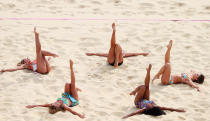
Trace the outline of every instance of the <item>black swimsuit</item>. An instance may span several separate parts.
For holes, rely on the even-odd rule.
[[[108,63],[112,66],[114,66],[115,60],[113,63]],[[118,66],[122,65],[124,63],[122,62],[117,64],[119,65]]]

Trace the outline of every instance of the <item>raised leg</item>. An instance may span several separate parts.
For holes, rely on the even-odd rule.
[[[48,51],[42,50],[41,51],[42,55],[47,56],[57,57],[59,56],[55,54]]]
[[[70,93],[68,94],[72,95],[71,90],[71,83],[66,83],[65,85],[64,92],[66,93]],[[79,90],[80,92],[83,91],[79,88],[76,88],[77,93]]]
[[[112,26],[113,31],[111,39],[111,48],[115,47],[116,42],[115,35],[116,32],[115,23],[113,23]]]
[[[108,63],[112,64],[113,62],[114,64],[115,58],[115,44],[116,46],[115,34],[116,32],[115,23],[113,23],[112,26],[113,31],[111,39],[111,47],[109,51],[107,59]]]
[[[170,53],[172,45],[172,41],[173,42],[171,39],[170,41],[167,47],[168,47],[168,48],[165,55],[165,63],[170,63]]]
[[[142,99],[144,99],[144,96],[146,91],[146,87],[143,85],[138,87],[139,88],[137,92],[137,94],[134,100],[134,104],[135,104]]]
[[[76,87],[75,81],[75,77],[73,69],[73,62],[74,61],[70,60],[70,64],[71,76],[71,93],[73,97],[77,100],[79,100],[79,99]]]
[[[36,48],[36,52],[37,54],[41,54],[41,44],[39,38],[39,33],[36,32],[36,27],[34,27],[35,41]]]
[[[147,69],[147,73],[145,79],[145,85],[146,89],[145,92],[144,99],[150,100],[150,93],[149,89],[150,77],[150,73],[152,66],[150,63]]]
[[[145,85],[140,86],[138,87],[132,92],[129,94],[135,94],[137,91],[137,94],[134,101],[135,105],[139,100],[143,99],[147,99],[148,101],[150,97],[149,87],[150,77],[150,73],[152,65],[150,63],[149,66],[147,69],[147,73],[145,79]]]
[[[39,33],[36,32],[36,27],[34,28],[35,38],[36,49],[36,53],[37,67],[37,72],[42,73],[47,73],[48,71],[47,67],[46,66],[46,60],[44,56],[43,54],[42,56],[41,46],[39,38]]]
[[[124,53],[123,56],[124,58],[129,57],[141,55],[146,56],[150,53]]]
[[[172,76],[171,73],[171,67],[170,63],[166,63],[154,77],[152,80],[153,83],[155,79],[159,79],[159,76],[162,75],[161,79],[161,83],[163,84],[167,84],[165,85],[170,84],[169,80],[170,82],[170,76]]]
[[[122,51],[122,47],[121,49],[120,45],[116,44],[115,49],[115,61],[114,66],[117,67],[118,67],[118,64],[123,61]]]
[[[108,57],[108,54],[104,53],[86,53],[86,55],[90,56],[95,55],[95,56]]]

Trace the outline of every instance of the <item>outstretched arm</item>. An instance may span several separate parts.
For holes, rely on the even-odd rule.
[[[64,109],[70,112],[75,115],[79,116],[81,118],[85,118],[85,115],[84,114],[80,114],[75,111],[74,111],[70,108],[68,106],[64,105]]]
[[[25,67],[18,67],[14,69],[4,69],[0,70],[0,72],[13,72],[14,71],[26,69]]]
[[[141,114],[142,113],[147,109],[145,108],[141,109],[140,109],[127,115],[121,118],[123,118],[123,119],[133,116],[137,114]]]
[[[30,108],[39,107],[50,107],[52,105],[50,104],[45,104],[43,105],[30,105],[26,106],[26,108]]]
[[[87,56],[91,56],[95,55],[96,56],[107,57],[109,55],[106,53],[86,53]]]
[[[193,87],[194,88],[196,88],[199,92],[200,90],[200,88],[191,81],[193,80],[190,80],[183,82]]]
[[[150,53],[124,53],[124,57],[123,55],[124,58],[129,57],[141,55],[146,56]]]
[[[196,85],[195,85],[188,74],[187,73],[185,79],[183,79],[183,83],[187,84],[193,87],[194,88],[196,88],[199,92],[200,90],[200,88]],[[184,77],[184,73],[180,74]]]
[[[185,112],[185,110],[183,109],[177,109],[165,107],[160,107],[160,106],[158,107],[162,110],[166,110],[179,112]]]

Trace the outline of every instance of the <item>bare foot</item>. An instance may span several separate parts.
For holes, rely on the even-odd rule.
[[[69,63],[70,61],[70,67],[73,67],[73,62],[70,58]]]
[[[137,92],[133,91],[130,93],[130,95],[134,95],[134,97],[136,93]]]
[[[114,66],[115,68],[119,66],[118,65],[117,60],[114,64]]]
[[[150,63],[147,69],[146,67],[147,72],[148,71],[150,71],[152,67],[152,65]]]
[[[168,43],[167,48],[171,48],[172,46],[173,40],[170,40],[169,45]]]
[[[159,79],[159,76],[157,75],[156,74],[152,80],[152,84],[153,83],[155,79]]]
[[[36,27],[34,27],[34,31],[35,35],[39,35],[38,31],[37,33],[36,31]]]
[[[54,54],[53,56],[54,58],[59,57],[58,55]]]
[[[112,23],[112,27],[113,31],[116,31],[115,23]]]

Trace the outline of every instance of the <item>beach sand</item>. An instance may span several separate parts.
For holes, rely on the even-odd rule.
[[[33,29],[35,25],[39,33],[42,49],[56,53],[60,57],[51,60],[51,64],[53,69],[49,74],[43,75],[28,71],[19,71],[0,74],[0,121],[64,121],[68,120],[73,121],[120,121],[123,116],[136,110],[133,101],[135,97],[128,94],[139,85],[144,84],[144,80],[148,64],[152,64],[151,78],[154,76],[164,63],[164,57],[167,45],[170,40],[174,40],[171,54],[172,74],[178,74],[185,72],[190,72],[191,69],[202,73],[206,76],[204,84],[198,84],[202,92],[183,84],[164,86],[160,84],[160,79],[156,80],[150,87],[150,97],[157,105],[185,109],[185,113],[170,112],[166,111],[167,115],[156,117],[145,115],[137,115],[125,120],[128,121],[142,121],[146,120],[153,121],[206,121],[210,119],[210,90],[209,86],[210,70],[210,23],[203,21],[140,21],[147,19],[151,20],[166,19],[209,19],[210,13],[210,3],[205,0],[198,1],[196,0],[180,1],[176,0],[169,1],[157,0],[151,1],[143,0],[102,0],[98,1],[94,0],[33,0],[6,1],[0,0],[0,34],[1,32],[0,41],[0,68],[13,68],[22,59],[26,57],[33,59],[35,58],[35,46]],[[69,59],[73,59],[77,87],[81,88],[83,92],[79,92],[80,104],[72,109],[87,116],[84,120],[68,112],[59,112],[53,115],[48,113],[48,108],[39,108],[29,109],[25,108],[26,105],[51,103],[61,96],[66,82],[70,82]],[[149,56],[145,57],[141,56],[133,57],[124,59],[123,65],[116,69],[108,65],[105,58],[93,56],[91,57],[85,55],[86,52],[98,52],[107,53],[110,47],[110,42],[112,31],[111,26],[112,22],[116,22],[116,38],[125,52],[150,52]],[[72,18],[81,20],[39,20],[35,18]],[[4,18],[34,18],[34,20],[10,20]],[[90,20],[98,18],[102,20]]]

